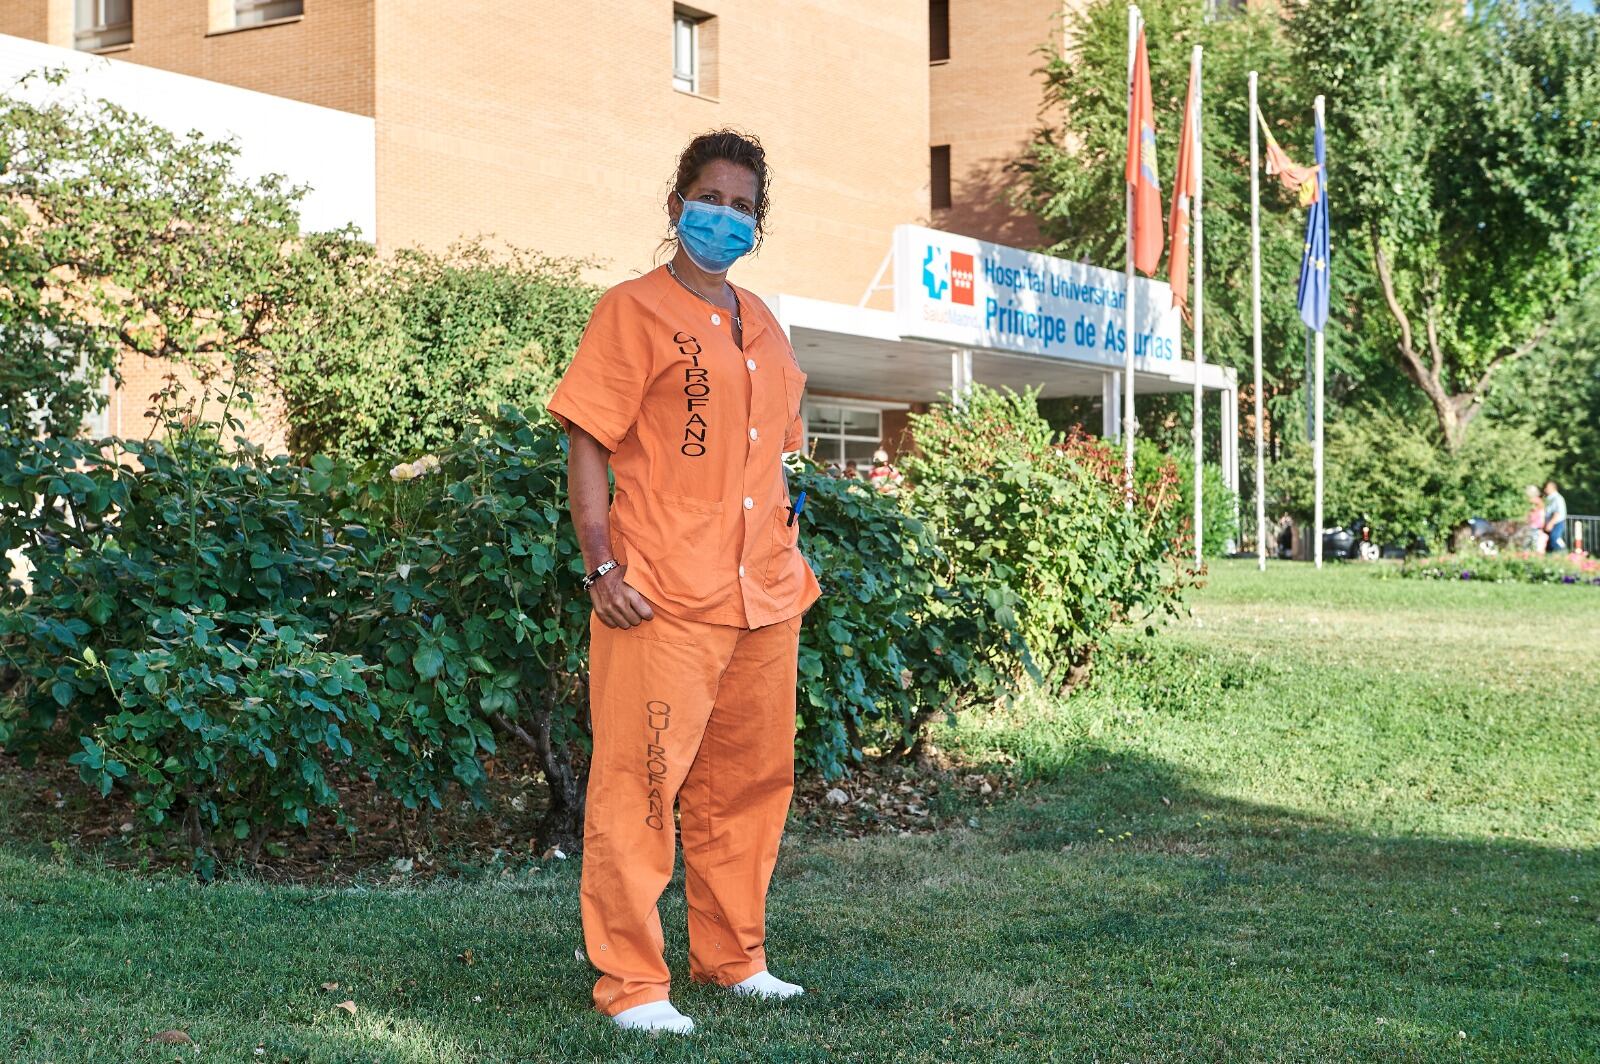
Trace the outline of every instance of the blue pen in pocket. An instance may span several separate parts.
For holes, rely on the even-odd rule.
[[[806,498],[806,493],[803,489],[792,503],[789,509],[789,515],[786,524],[789,528],[793,526],[797,517],[802,513]]]

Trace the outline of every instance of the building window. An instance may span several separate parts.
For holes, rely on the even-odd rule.
[[[82,433],[90,439],[98,440],[110,435],[112,430],[110,408],[113,397],[112,379],[107,375],[102,380],[97,392],[97,404],[86,417]]]
[[[882,413],[880,409],[854,406],[847,403],[821,402],[808,402],[804,409],[805,427],[812,457],[824,465],[837,465],[841,471],[854,461],[859,476],[866,477],[871,467],[873,454],[882,444]]]
[[[698,55],[699,20],[680,8],[674,12],[673,37],[673,85],[678,90],[691,93],[699,92]]]
[[[709,13],[682,5],[675,5],[673,17],[673,86],[680,91],[706,97],[715,97],[718,91],[717,74],[717,19]]]
[[[75,46],[78,50],[96,51],[128,44],[132,42],[132,0],[76,0],[75,13]]]
[[[304,0],[234,0],[234,22],[236,28],[246,28],[278,20],[303,16]]]
[[[929,28],[930,62],[946,62],[950,57],[949,0],[929,0]]]
[[[951,150],[949,145],[931,146],[930,153],[930,199],[932,209],[946,209],[952,206],[951,175]]]

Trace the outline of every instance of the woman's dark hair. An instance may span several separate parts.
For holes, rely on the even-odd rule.
[[[765,234],[765,223],[769,206],[770,177],[764,149],[757,137],[730,129],[722,129],[697,135],[680,154],[671,190],[686,198],[688,190],[698,178],[706,165],[715,161],[725,161],[750,169],[757,179],[757,190],[755,202],[755,246],[758,250]],[[670,232],[663,246],[674,243],[675,235]]]

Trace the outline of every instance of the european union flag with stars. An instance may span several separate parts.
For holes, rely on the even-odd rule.
[[[1316,192],[1309,209],[1298,288],[1298,307],[1301,318],[1310,329],[1320,332],[1325,329],[1329,311],[1329,245],[1327,175],[1323,119],[1320,113],[1316,116],[1315,132]]]

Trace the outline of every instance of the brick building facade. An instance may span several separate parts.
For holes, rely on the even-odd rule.
[[[751,289],[854,305],[873,282],[899,223],[927,225],[1010,245],[1029,245],[1037,235],[1027,217],[1007,202],[1008,164],[1020,154],[1040,119],[1039,48],[1061,38],[1064,13],[1080,0],[696,0],[694,7],[665,0],[589,0],[585,3],[382,0],[6,0],[0,7],[0,32],[370,117],[373,124],[375,238],[381,247],[443,246],[474,235],[595,262],[593,280],[614,282],[650,268],[666,229],[665,200],[677,153],[693,134],[725,125],[758,133],[773,165],[771,230],[762,252],[738,267],[738,281]],[[839,392],[826,416],[857,398],[892,446],[910,406]],[[869,444],[840,428],[839,456],[870,454]],[[129,398],[147,393],[147,369],[129,365]]]

